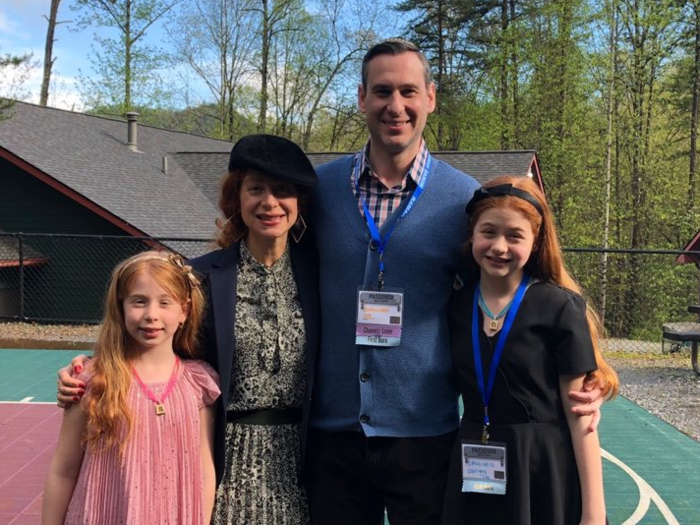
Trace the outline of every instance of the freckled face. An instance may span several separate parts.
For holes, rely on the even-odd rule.
[[[534,236],[530,222],[521,212],[506,208],[490,208],[481,213],[474,228],[474,232],[471,239],[473,256],[481,268],[482,273],[494,277],[515,277],[519,279],[522,275],[523,269],[532,252],[534,244]]]
[[[173,338],[181,322],[185,321],[187,314],[186,309],[176,299],[160,286],[154,278],[147,272],[143,272],[135,281],[128,295],[122,302],[126,328],[134,345],[141,351],[165,348],[172,351]]]

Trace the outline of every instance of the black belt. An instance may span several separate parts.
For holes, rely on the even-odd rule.
[[[302,418],[302,413],[301,408],[294,408],[290,409],[268,409],[244,411],[227,411],[226,418],[227,422],[234,422],[238,424],[259,425],[282,425],[300,423]]]

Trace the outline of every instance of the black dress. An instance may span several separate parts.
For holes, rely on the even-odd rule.
[[[504,347],[490,400],[490,442],[506,442],[507,487],[505,495],[462,493],[461,453],[460,440],[456,442],[451,459],[442,524],[477,524],[538,525],[579,524],[581,512],[581,491],[571,438],[560,395],[559,376],[581,374],[597,369],[585,312],[585,303],[581,297],[551,284],[536,282],[527,290]],[[480,440],[483,426],[483,403],[478,389],[471,340],[471,331],[474,285],[469,285],[454,294],[451,306],[451,346],[459,387],[464,403],[464,414],[459,433],[461,439]],[[480,343],[485,382],[498,336],[489,337],[480,329]],[[479,310],[479,327],[483,326],[483,316]]]

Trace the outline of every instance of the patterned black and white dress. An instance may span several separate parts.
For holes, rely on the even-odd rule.
[[[306,340],[303,317],[288,248],[277,262],[269,268],[261,264],[252,257],[245,244],[241,242],[237,273],[237,298],[235,326],[236,354],[233,368],[228,410],[239,411],[298,408],[302,406],[305,383],[305,348]],[[305,525],[310,523],[306,494],[297,482],[300,462],[299,424],[279,425],[258,425],[229,423],[226,429],[226,453],[223,479],[218,489],[212,525]]]

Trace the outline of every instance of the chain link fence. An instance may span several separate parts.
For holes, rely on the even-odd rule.
[[[676,260],[681,253],[700,262],[700,252],[687,252],[667,250],[626,250],[614,249],[606,250],[568,248],[564,250],[567,267],[582,286],[587,297],[602,317],[606,331],[604,350],[610,351],[637,352],[689,352],[692,344],[692,339],[698,335],[698,315],[689,311],[690,305],[700,305],[700,271],[697,264],[678,264]],[[689,333],[689,340],[674,341],[662,339],[664,324],[673,323],[676,330]]]
[[[9,320],[60,323],[99,323],[102,316],[102,305],[112,269],[122,260],[134,254],[151,249],[168,249],[190,258],[206,253],[213,248],[213,243],[207,240],[166,238],[72,235],[22,234],[0,234],[0,319]]]
[[[215,248],[211,240],[167,238],[28,234],[0,234],[0,320],[29,321],[59,323],[98,323],[102,316],[102,303],[112,269],[120,261],[138,252],[151,249],[169,249],[191,259]],[[666,323],[687,323],[689,331],[696,327],[697,315],[688,312],[688,305],[700,305],[700,272],[695,264],[678,264],[675,259],[683,252],[662,250],[606,250],[565,248],[566,263],[574,277],[581,283],[587,296],[603,318],[607,333],[605,348],[610,351],[657,352],[661,350],[682,351],[690,347],[690,342],[678,341],[666,345],[662,339],[662,326]],[[700,261],[700,252],[690,252],[691,256]]]

